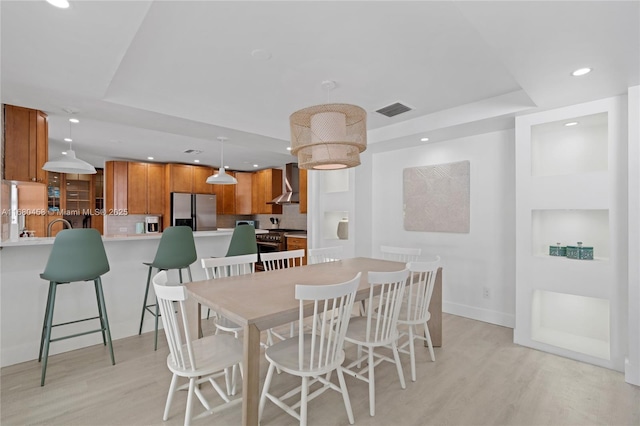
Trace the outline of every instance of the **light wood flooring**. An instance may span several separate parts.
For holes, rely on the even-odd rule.
[[[367,384],[347,375],[346,379],[357,425],[640,425],[640,388],[627,384],[620,373],[515,345],[511,329],[450,315],[443,315],[443,348],[436,348],[436,362],[430,362],[426,348],[419,347],[417,382],[410,381],[408,356],[401,356],[408,388],[401,390],[394,365],[382,363],[376,370],[377,411],[375,417],[369,417]],[[46,385],[40,388],[40,363],[33,361],[3,368],[0,375],[0,422],[3,426],[26,425],[182,425],[187,394],[174,397],[169,421],[163,423],[162,415],[170,379],[166,365],[167,347],[161,334],[158,352],[153,352],[153,333],[114,341],[116,365],[111,367],[106,348],[100,345],[50,357]],[[309,425],[345,425],[349,423],[339,393],[328,391],[309,403]],[[237,425],[242,422],[238,405],[222,413],[195,421],[194,425]],[[298,422],[268,401],[261,425],[294,425]],[[274,378],[273,390],[287,390],[300,382],[284,373]],[[346,357],[352,358],[356,351],[349,346]],[[196,401],[194,407],[196,414],[202,409]],[[262,379],[266,373],[266,361],[262,366]],[[211,323],[204,329],[211,332]]]

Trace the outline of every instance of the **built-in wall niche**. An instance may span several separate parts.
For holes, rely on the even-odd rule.
[[[349,226],[348,223],[348,211],[327,211],[324,213],[323,236],[324,239],[348,239]]]
[[[541,290],[535,290],[532,299],[532,331],[531,336],[532,340],[606,360],[610,360],[610,300]]]
[[[531,126],[531,176],[548,176],[574,174],[603,171],[608,171],[608,113],[604,112]],[[576,124],[566,126],[572,123]]]
[[[582,242],[584,247],[594,247],[594,260],[609,260],[609,211],[605,209],[584,209],[566,210],[558,209],[556,210],[532,210],[531,226],[532,238],[532,255],[537,256],[549,256],[549,246],[560,242],[562,246],[571,245],[575,246],[577,242]],[[568,258],[567,261],[577,261]]]
[[[345,192],[349,190],[349,169],[340,169],[336,170],[322,171],[323,184],[324,192],[327,193],[341,192]]]

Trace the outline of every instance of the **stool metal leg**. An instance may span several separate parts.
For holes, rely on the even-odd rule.
[[[43,322],[41,341],[39,352],[38,362],[42,361],[42,355],[45,338],[47,321],[50,304],[51,297],[53,285],[50,283],[48,291],[48,294]]]
[[[97,305],[98,309],[99,319],[101,323],[101,332],[103,340],[103,345],[106,346],[107,344],[105,333],[105,326],[102,319],[103,319],[102,304],[101,306],[99,292],[96,279],[95,281],[94,279],[94,289],[95,289]]]
[[[102,312],[100,320],[106,334],[109,349],[112,362],[112,365],[115,365],[115,361],[110,330],[107,313],[106,306],[103,293],[101,281],[101,277],[99,277],[94,281],[98,294],[98,302],[100,306],[99,310]]]
[[[51,334],[53,315],[54,307],[55,303],[56,289],[57,283],[53,282],[50,282],[50,296],[48,306],[46,310],[47,315],[46,318],[43,354],[41,380],[41,386],[44,386],[45,380],[49,349]]]
[[[145,294],[143,302],[141,318],[139,330],[139,335],[141,334],[142,330],[145,312],[147,309],[147,302],[150,284],[153,267],[149,266],[148,276],[146,285]]]

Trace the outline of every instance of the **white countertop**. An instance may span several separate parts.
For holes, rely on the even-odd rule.
[[[23,237],[15,241],[7,240],[0,242],[0,247],[16,247],[42,245],[51,245],[55,239],[55,237]],[[102,238],[104,243],[123,241],[145,240],[160,239],[163,233],[146,233],[144,234],[119,234],[103,236]],[[233,228],[220,228],[215,231],[197,231],[193,232],[194,238],[224,236],[229,235],[233,233]],[[258,229],[256,229],[256,234],[266,233],[269,231]]]

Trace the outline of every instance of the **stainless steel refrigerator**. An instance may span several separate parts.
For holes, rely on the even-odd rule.
[[[204,231],[217,230],[216,195],[205,194],[171,193],[171,222],[172,226],[189,226],[195,231]]]

